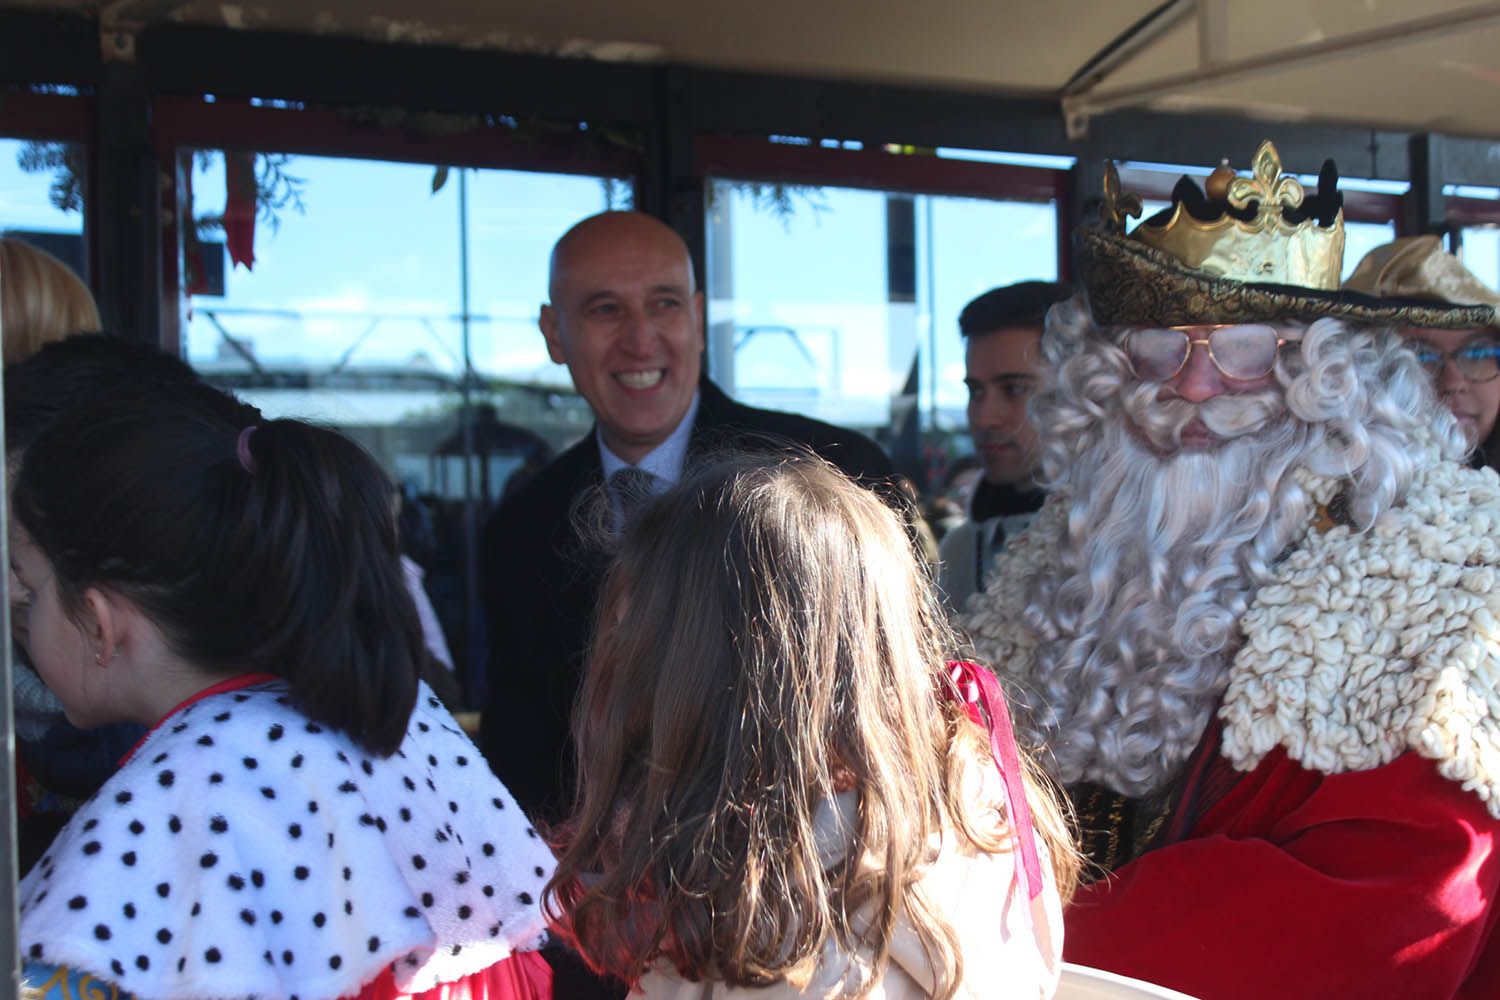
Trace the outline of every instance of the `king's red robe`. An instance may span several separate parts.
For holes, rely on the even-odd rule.
[[[1434,762],[1410,751],[1372,770],[1326,775],[1304,768],[1278,748],[1243,776],[1231,771],[1212,746],[1205,761],[1190,769],[1166,842],[1081,890],[1067,913],[1064,959],[1155,982],[1202,998],[1500,998],[1500,949],[1494,932],[1500,891],[1500,825],[1477,793],[1439,774]]]

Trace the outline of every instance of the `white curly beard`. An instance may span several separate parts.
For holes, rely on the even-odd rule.
[[[1310,501],[1289,475],[1309,448],[1321,443],[1321,433],[1286,414],[1280,391],[1214,398],[1199,407],[1180,400],[1156,400],[1154,387],[1138,386],[1121,394],[1121,419],[1103,420],[1094,443],[1071,468],[1062,489],[1073,498],[1068,523],[1085,527],[1060,539],[1058,571],[1036,579],[1025,617],[1041,638],[1031,678],[1038,687],[1031,723],[1046,737],[1062,782],[1094,781],[1135,797],[1164,788],[1192,753],[1227,682],[1227,671],[1239,641],[1237,624],[1266,575],[1268,564],[1305,522]],[[1196,417],[1217,439],[1209,448],[1179,449],[1182,431]]]
[[[1159,399],[1161,385],[1137,381],[1120,346],[1095,328],[1080,299],[1053,307],[1043,345],[1054,374],[1032,405],[1040,435],[1044,478],[1053,495],[1027,531],[1006,544],[983,594],[974,596],[961,620],[979,656],[1001,675],[1013,700],[1019,730],[1063,784],[1089,780],[1135,797],[1166,788],[1194,749],[1233,670],[1243,670],[1242,621],[1282,555],[1312,536],[1315,509],[1340,493],[1352,532],[1361,533],[1402,502],[1419,466],[1462,456],[1464,444],[1453,419],[1433,396],[1428,379],[1396,333],[1356,328],[1325,317],[1306,326],[1298,351],[1282,355],[1271,390],[1217,397],[1196,408],[1180,399]],[[1213,433],[1210,447],[1182,448],[1183,441],[1202,443],[1204,428]]]

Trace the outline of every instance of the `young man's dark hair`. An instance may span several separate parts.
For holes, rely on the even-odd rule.
[[[993,289],[970,301],[961,312],[958,320],[961,335],[966,338],[1009,327],[1028,326],[1042,327],[1047,311],[1054,304],[1070,297],[1072,293],[1070,287],[1062,283],[1032,280]]]

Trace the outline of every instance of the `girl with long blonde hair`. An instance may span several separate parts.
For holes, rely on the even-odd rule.
[[[597,631],[574,724],[581,772],[573,815],[560,831],[561,862],[546,896],[556,927],[596,970],[621,978],[649,998],[1050,996],[1060,971],[1061,905],[1076,882],[1077,860],[1057,798],[1015,754],[1003,701],[983,668],[947,662],[958,644],[897,513],[818,459],[740,457],[703,467],[636,516],[626,528],[604,591]]]

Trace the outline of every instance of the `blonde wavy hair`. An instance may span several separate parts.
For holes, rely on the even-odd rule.
[[[1011,850],[1010,831],[977,820],[980,804],[961,800],[959,774],[964,764],[988,759],[988,739],[944,693],[944,665],[958,644],[896,511],[828,465],[813,457],[769,459],[740,456],[711,462],[649,507],[628,529],[603,592],[599,624],[574,722],[580,778],[573,816],[560,830],[561,863],[547,890],[548,908],[565,936],[595,968],[632,983],[662,961],[693,982],[712,978],[738,987],[807,981],[828,943],[873,956],[877,979],[886,966],[896,920],[905,916],[924,943],[944,998],[962,981],[962,960],[953,930],[917,890],[920,868],[933,859],[933,837],[959,835],[986,852]],[[1033,771],[1025,776],[1027,797],[1065,899],[1076,883],[1078,859],[1057,796]],[[832,861],[814,831],[818,806],[851,789],[858,800],[847,845]]]
[[[32,355],[43,345],[80,332],[99,332],[101,324],[97,307],[88,289],[72,270],[51,254],[15,239],[0,239],[0,339],[3,343],[3,364],[10,366]]]

